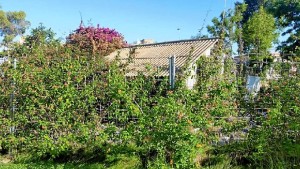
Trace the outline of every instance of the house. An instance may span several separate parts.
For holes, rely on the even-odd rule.
[[[139,45],[132,46],[120,49],[105,57],[109,60],[113,60],[117,55],[122,62],[126,62],[130,56],[132,60],[127,67],[128,71],[126,74],[127,77],[137,76],[140,71],[146,76],[155,73],[156,76],[161,77],[169,77],[169,58],[173,56],[176,58],[175,65],[175,71],[181,71],[186,65],[190,72],[189,76],[186,80],[186,84],[189,89],[193,88],[196,83],[196,69],[197,71],[196,61],[202,56],[210,56],[214,47],[219,40],[216,38],[208,38],[204,39],[199,39],[185,40],[173,41],[158,43]],[[151,67],[151,69],[147,68]]]
[[[156,42],[152,39],[143,39],[141,40],[137,40],[137,41],[132,44],[134,45],[139,45],[152,44]]]
[[[8,57],[0,57],[0,65],[7,61],[8,61]]]
[[[0,57],[0,65],[1,65],[6,62],[9,61],[8,58],[9,57]],[[4,73],[0,67],[0,76],[4,76]]]

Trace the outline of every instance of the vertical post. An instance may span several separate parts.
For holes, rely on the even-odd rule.
[[[10,96],[11,110],[11,119],[12,123],[14,121],[15,111],[15,104],[14,99],[15,95],[14,97],[15,91],[15,79],[13,76],[13,80],[11,84],[12,90],[12,92]],[[15,126],[13,125],[11,125],[10,130],[10,134],[14,135],[15,131]],[[17,65],[17,61],[15,57],[13,61],[13,69],[16,70]],[[9,151],[10,155],[14,154],[13,153],[13,149],[11,147]]]
[[[15,80],[13,77],[12,86],[12,91],[10,99],[11,99],[11,120],[14,121],[15,107],[14,99],[15,89]],[[17,61],[15,57],[13,61],[13,67],[15,71],[16,69],[17,63],[16,63]],[[15,132],[15,127],[13,126],[11,126],[10,131],[12,134]]]
[[[175,73],[176,75],[175,68],[176,68],[175,65],[175,56],[171,56],[169,59],[169,80],[170,88],[173,89],[174,89],[175,85]]]

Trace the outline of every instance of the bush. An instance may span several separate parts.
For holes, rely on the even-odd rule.
[[[119,33],[116,30],[108,28],[102,28],[97,25],[97,27],[90,26],[86,27],[81,23],[78,29],[75,30],[73,34],[72,32],[67,38],[66,44],[74,50],[79,50],[89,55],[93,55],[97,54],[101,56],[105,56],[116,50],[126,46],[127,45],[125,41],[124,42],[124,37]]]
[[[198,84],[194,90],[187,90],[183,84],[186,76],[178,80],[174,89],[170,89],[167,79],[158,82],[155,76],[146,76],[142,74],[134,78],[125,77],[126,67],[117,60],[110,63],[100,57],[92,58],[74,50],[70,50],[55,41],[48,40],[42,45],[33,45],[35,41],[28,41],[22,48],[16,47],[18,62],[16,70],[8,63],[0,65],[4,75],[0,77],[0,101],[1,105],[0,114],[0,141],[3,154],[8,152],[30,154],[37,160],[50,160],[57,162],[80,161],[84,163],[89,162],[99,162],[112,167],[114,163],[121,167],[126,160],[129,167],[168,168],[234,167],[243,166],[257,168],[270,168],[287,166],[291,168],[299,164],[299,106],[299,75],[294,72],[290,73],[288,63],[274,68],[276,72],[282,71],[279,79],[269,81],[256,97],[251,97],[244,91],[245,76],[237,76],[235,65],[229,57],[223,61],[215,57],[207,58],[202,56],[198,63]],[[10,132],[11,125],[15,127],[15,132]],[[249,116],[250,121],[242,120]],[[16,109],[12,110],[13,104]]]

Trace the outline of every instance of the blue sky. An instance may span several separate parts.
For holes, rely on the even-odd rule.
[[[226,8],[233,7],[234,0],[226,0],[226,5],[224,0],[86,0],[84,1],[76,0],[0,0],[0,4],[5,11],[13,11],[22,10],[26,12],[27,18],[31,23],[31,29],[36,27],[42,22],[47,28],[52,28],[58,37],[66,37],[70,32],[78,27],[81,19],[80,12],[86,26],[89,22],[94,25],[101,24],[99,26],[113,28],[124,35],[125,39],[130,43],[139,39],[150,38],[158,42],[182,39],[189,39],[191,36],[196,35],[201,27],[210,24],[213,17],[218,16]],[[206,28],[203,28],[202,34],[206,33]],[[179,32],[176,28],[180,28]]]

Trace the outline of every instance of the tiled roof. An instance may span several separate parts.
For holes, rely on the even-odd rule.
[[[146,75],[150,74],[157,71],[157,76],[168,76],[169,57],[174,56],[176,57],[176,68],[179,69],[185,65],[188,59],[191,63],[198,59],[202,55],[204,55],[206,51],[214,46],[218,39],[214,38],[209,38],[205,39],[185,40],[159,43],[143,45],[132,46],[118,50],[105,57],[109,60],[113,60],[118,54],[121,61],[125,63],[131,54],[132,60],[127,67],[128,71],[126,76],[136,76],[138,72],[142,72]],[[151,67],[151,71],[147,70],[146,66]]]

